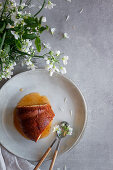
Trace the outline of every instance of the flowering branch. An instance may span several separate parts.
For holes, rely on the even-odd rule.
[[[24,9],[30,5],[31,1],[32,0],[27,0],[24,4],[22,0],[20,0],[18,6],[15,0],[5,0],[4,4],[0,2],[0,80],[4,79],[10,78],[13,73],[14,66],[19,62],[26,65],[28,69],[35,69],[36,66],[35,66],[33,62],[33,58],[41,58],[45,60],[46,64],[46,69],[50,72],[50,76],[52,76],[54,72],[60,72],[63,74],[67,73],[66,72],[66,68],[61,64],[65,65],[67,64],[68,56],[65,56],[61,57],[62,54],[61,54],[59,50],[55,52],[51,50],[48,44],[42,43],[40,36],[44,31],[49,29],[49,27],[43,23],[46,22],[46,17],[40,16],[42,17],[36,17],[42,10],[45,5],[45,8],[51,9],[57,4],[53,4],[51,1],[47,0],[49,1],[44,0],[42,5],[39,11],[33,16],[32,16],[30,12],[28,14]],[[43,50],[46,50],[47,52],[41,55],[39,54],[43,52]],[[55,32],[55,28],[51,28],[52,33]],[[37,52],[35,50],[33,45],[33,41],[34,42]]]

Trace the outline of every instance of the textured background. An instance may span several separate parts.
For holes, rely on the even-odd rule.
[[[47,18],[47,24],[52,27],[56,27],[57,31],[53,37],[48,33],[43,34],[43,39],[50,43],[54,49],[58,49],[70,56],[70,59],[67,68],[67,76],[70,77],[81,90],[85,96],[88,107],[88,121],[84,136],[78,145],[74,149],[58,158],[55,164],[55,169],[59,168],[62,170],[66,164],[67,170],[113,170],[113,84],[113,41],[113,0],[72,0],[72,3],[67,2],[64,0],[54,0],[54,3],[56,3],[56,7],[50,11],[46,9],[42,12]],[[70,39],[61,39],[63,32],[68,32],[70,36]],[[41,170],[47,170],[47,167],[49,167],[50,161],[48,161],[41,166]],[[27,70],[24,68],[20,68],[20,66],[16,66],[15,74]],[[43,68],[44,65],[40,59],[38,63],[39,68]],[[70,18],[66,23],[65,18],[69,14]],[[5,81],[0,82],[1,87]],[[80,11],[83,7],[83,11],[80,15]],[[36,8],[31,11],[34,12]]]

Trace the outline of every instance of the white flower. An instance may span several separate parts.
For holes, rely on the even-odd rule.
[[[11,31],[12,34],[14,35],[15,39],[18,39],[19,37],[18,33],[15,33],[15,31]]]
[[[29,59],[27,62],[26,60],[26,64],[27,66],[32,65],[32,63]]]
[[[63,34],[64,38],[69,38],[68,32],[67,34],[66,32]]]
[[[21,6],[22,10],[26,5],[25,3],[22,3]]]
[[[46,17],[42,17],[42,22],[46,22]]]
[[[52,68],[50,71],[50,76],[52,76],[54,72]]]
[[[48,1],[48,4],[44,7],[50,9],[51,9],[55,6],[57,5],[55,4],[50,1]]]
[[[63,64],[66,65],[67,65],[67,62],[69,58],[68,56],[65,56],[61,59],[63,60]]]
[[[60,71],[55,65],[55,71],[59,73]]]
[[[55,34],[56,28],[50,28],[50,31],[53,36],[54,32]]]
[[[51,63],[47,65],[49,66],[46,67],[47,70],[49,70],[53,68],[53,64]]]
[[[66,17],[66,21],[68,21],[70,16],[68,14]]]
[[[71,3],[71,0],[66,0],[66,1]]]
[[[68,126],[69,130],[68,135],[72,135],[73,130],[74,129],[69,126],[71,125]]]
[[[58,50],[55,52],[56,56],[59,56],[60,55],[60,51]]]
[[[16,2],[13,0],[11,4],[11,7],[16,7]]]
[[[60,71],[62,74],[66,74],[66,68],[64,67],[60,67]]]
[[[26,68],[28,69],[35,70],[35,65],[33,63]]]
[[[46,63],[48,66],[50,64],[50,60],[47,60]]]
[[[50,44],[48,43],[43,43],[44,47],[50,50],[51,48]]]
[[[59,125],[55,125],[53,128],[53,132],[55,132],[59,130],[60,126]]]
[[[57,130],[57,134],[60,136],[62,132],[60,128]]]

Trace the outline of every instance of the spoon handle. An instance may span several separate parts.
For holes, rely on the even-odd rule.
[[[42,157],[39,162],[34,169],[35,170],[36,170],[40,167],[44,160],[46,158],[50,151],[55,142],[56,142],[57,138],[55,138],[55,139],[50,146],[46,151]]]
[[[52,170],[57,156],[60,144],[60,139],[59,139],[56,149],[54,153],[54,155],[50,166],[49,170]]]

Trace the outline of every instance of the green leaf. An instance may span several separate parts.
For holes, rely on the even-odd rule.
[[[32,40],[36,38],[38,36],[34,33],[32,34],[25,34],[23,35],[23,39],[28,39]]]
[[[6,25],[5,22],[0,22],[0,32],[1,34],[4,30]]]
[[[41,33],[46,30],[47,30],[47,27],[42,26],[39,30],[40,34]]]
[[[39,20],[39,24],[41,25],[43,16],[41,16]]]
[[[25,19],[24,20],[24,21],[27,25],[27,27],[34,28],[38,26],[38,19],[33,17],[29,17]]]
[[[41,50],[41,41],[39,37],[38,36],[35,40],[35,44],[38,52],[42,51]]]
[[[5,49],[5,53],[8,54],[10,51],[10,45],[5,44],[4,49]]]
[[[23,48],[22,47],[22,45],[20,41],[21,40],[15,40],[16,47],[19,49]]]

